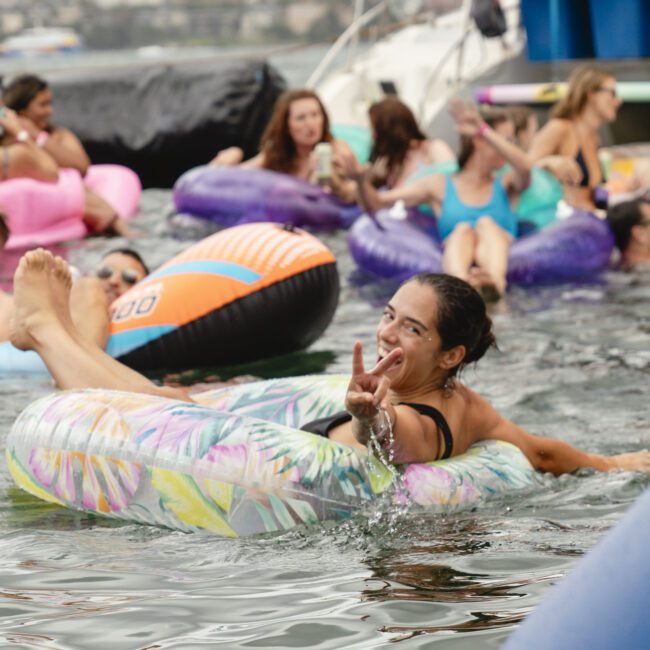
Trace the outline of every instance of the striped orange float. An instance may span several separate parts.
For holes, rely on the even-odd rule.
[[[107,352],[132,367],[143,369],[192,367],[242,362],[282,354],[306,347],[322,333],[332,318],[338,301],[339,283],[335,257],[323,243],[304,231],[267,223],[238,226],[216,233],[176,256],[127,292],[113,304],[111,330]]]

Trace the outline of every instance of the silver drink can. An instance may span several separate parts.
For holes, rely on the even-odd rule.
[[[332,145],[327,142],[320,142],[315,146],[315,151],[317,163],[316,170],[316,176],[317,180],[326,180],[331,178],[332,174]]]

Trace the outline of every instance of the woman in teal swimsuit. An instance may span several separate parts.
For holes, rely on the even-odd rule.
[[[334,160],[342,172],[357,182],[359,197],[365,209],[372,211],[389,206],[400,200],[410,207],[427,202],[439,216],[438,227],[444,243],[443,268],[445,272],[465,280],[481,291],[486,299],[496,299],[505,292],[508,249],[516,233],[516,219],[512,207],[530,181],[530,165],[525,153],[513,144],[514,126],[508,113],[501,111],[479,112],[475,106],[458,100],[449,105],[462,140],[458,159],[459,171],[452,176],[433,174],[406,185],[384,192],[378,192],[367,179],[367,170],[351,157],[339,156]],[[496,172],[507,162],[511,168],[507,173],[497,177]]]

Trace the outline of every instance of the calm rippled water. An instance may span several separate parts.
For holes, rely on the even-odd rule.
[[[421,512],[376,511],[354,521],[260,538],[233,540],[112,522],[45,504],[15,488],[3,463],[0,478],[0,647],[93,650],[316,647],[324,649],[398,647],[496,648],[549,590],[621,515],[650,482],[634,474],[594,474],[544,479],[543,489],[485,505],[473,511],[437,518]],[[490,354],[465,380],[523,426],[606,454],[642,448],[650,443],[647,389],[650,368],[649,275],[612,275],[592,285],[513,291],[495,318],[501,351]],[[281,373],[348,372],[353,339],[360,338],[370,350],[379,306],[391,287],[350,283],[351,265],[343,232],[323,237],[338,255],[343,284],[340,308],[325,335],[309,351],[250,367],[229,370],[265,376]],[[168,237],[166,217],[171,205],[169,191],[146,191],[143,214],[136,224],[147,234],[136,243],[153,267],[188,245]],[[51,390],[48,380],[0,375],[0,420],[2,447],[14,418],[29,401]],[[122,242],[95,239],[65,249],[71,261],[82,268],[91,268],[102,252]],[[11,260],[5,257],[3,275],[7,277]]]

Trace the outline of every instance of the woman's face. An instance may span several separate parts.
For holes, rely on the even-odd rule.
[[[313,98],[302,98],[294,101],[290,104],[288,118],[288,132],[294,143],[297,148],[312,148],[321,141],[323,137],[324,117],[323,113],[317,100]]]
[[[122,295],[136,283],[146,276],[146,271],[142,265],[133,257],[123,253],[115,252],[107,255],[102,259],[96,271],[96,275],[101,281],[110,304]]]
[[[612,77],[610,78],[605,78],[598,89],[590,94],[589,102],[600,118],[606,123],[610,123],[616,120],[617,114],[622,102],[617,96],[616,91],[616,79]]]
[[[436,327],[437,297],[432,287],[413,281],[402,286],[394,295],[386,306],[376,332],[378,360],[384,357],[394,349],[400,347],[403,352],[401,360],[385,372],[391,381],[391,389],[396,390],[408,390],[431,384],[432,379],[440,373],[436,361],[441,349],[441,341]]]
[[[29,119],[42,131],[48,127],[50,118],[53,112],[52,101],[52,92],[47,88],[37,93],[27,107],[20,112],[20,115]]]

